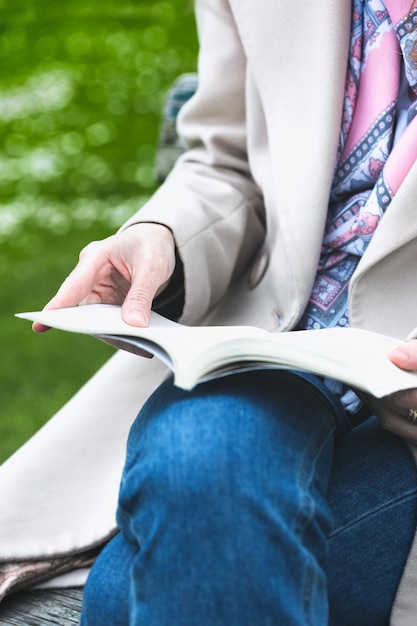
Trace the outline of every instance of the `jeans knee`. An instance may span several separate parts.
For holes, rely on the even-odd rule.
[[[168,383],[161,388],[144,407],[132,429],[129,438],[126,464],[123,475],[119,502],[122,509],[135,510],[146,501],[165,507],[179,505],[192,507],[198,499],[207,503],[212,498],[218,503],[258,489],[271,489],[267,485],[272,471],[276,472],[276,481],[289,481],[288,468],[292,465],[295,473],[299,471],[299,459],[316,455],[314,441],[319,445],[328,432],[332,432],[330,411],[310,386],[296,377],[272,372],[234,376],[199,386],[191,393],[178,390]],[[312,398],[318,405],[313,416]]]
[[[130,442],[127,461],[123,476],[121,494],[127,494],[150,492],[155,498],[159,493],[161,498],[184,503],[202,495],[206,497],[213,489],[220,496],[225,487],[225,482],[232,480],[232,472],[242,465],[242,458],[249,462],[252,436],[245,423],[250,408],[237,400],[214,397],[194,398],[184,397],[181,401],[163,411],[139,427],[141,435]]]
[[[79,626],[101,626],[106,623],[115,626],[127,626],[129,619],[129,565],[134,555],[133,549],[118,533],[104,548],[97,558],[92,568],[83,591],[82,612]]]

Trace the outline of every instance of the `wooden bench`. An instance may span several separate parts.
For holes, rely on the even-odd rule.
[[[82,588],[67,588],[66,589],[40,590],[32,590],[22,591],[5,598],[0,605],[0,626],[45,626],[52,625],[67,626],[78,625],[81,610]]]

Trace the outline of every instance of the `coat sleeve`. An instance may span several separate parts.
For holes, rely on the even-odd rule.
[[[246,147],[246,114],[245,99],[246,59],[229,4],[226,0],[196,0],[196,15],[200,46],[198,69],[198,87],[195,95],[184,106],[179,116],[178,129],[188,148],[162,186],[137,214],[133,216],[125,226],[144,221],[164,224],[172,230],[184,269],[185,299],[182,320],[188,322],[198,320],[223,297],[230,285],[243,271],[264,239],[265,231],[264,207],[261,193],[251,176]]]

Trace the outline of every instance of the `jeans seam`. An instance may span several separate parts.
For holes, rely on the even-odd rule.
[[[358,524],[370,517],[374,516],[375,514],[379,513],[385,509],[388,509],[400,502],[405,502],[413,498],[417,493],[417,487],[406,492],[400,497],[395,498],[390,500],[382,505],[375,508],[363,515],[348,523],[341,527],[336,530],[329,533],[329,540],[336,537],[341,533],[349,529],[354,528]]]
[[[299,475],[298,486],[301,492],[308,492],[308,497],[304,494],[301,500],[300,513],[303,517],[309,517],[302,525],[298,514],[295,520],[293,530],[299,534],[300,538],[304,533],[307,526],[313,518],[315,511],[314,501],[310,493],[310,488],[314,474],[314,469],[317,464],[317,460],[328,443],[329,439],[333,437],[335,428],[333,426],[320,447],[312,461],[310,468],[307,473],[305,470],[306,466],[306,458],[311,445],[308,447],[304,456],[303,464]]]
[[[307,462],[309,450],[313,447],[313,440],[305,451],[302,468],[299,473],[298,483],[299,493],[303,494],[300,502],[300,506],[298,514],[294,521],[293,529],[302,543],[304,534],[308,526],[313,520],[316,510],[314,499],[311,494],[311,487],[317,465],[317,461],[330,440],[335,437],[336,426],[333,420],[328,433],[310,464],[308,471],[307,469]],[[311,556],[306,563],[303,584],[303,609],[306,620],[306,624],[314,624],[311,613],[311,601],[312,595],[317,584],[317,578]],[[333,409],[327,397],[324,397],[320,389],[312,384],[309,390],[312,396],[317,397],[321,400],[325,410]]]

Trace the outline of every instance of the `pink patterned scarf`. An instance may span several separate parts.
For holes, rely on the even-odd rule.
[[[350,55],[347,76],[343,117],[338,153],[320,262],[309,304],[299,326],[305,328],[317,328],[348,324],[347,297],[348,283],[380,220],[417,157],[417,36],[417,9],[405,4],[404,0],[353,0]],[[397,106],[401,89],[401,100],[408,102],[407,125],[398,138]]]

